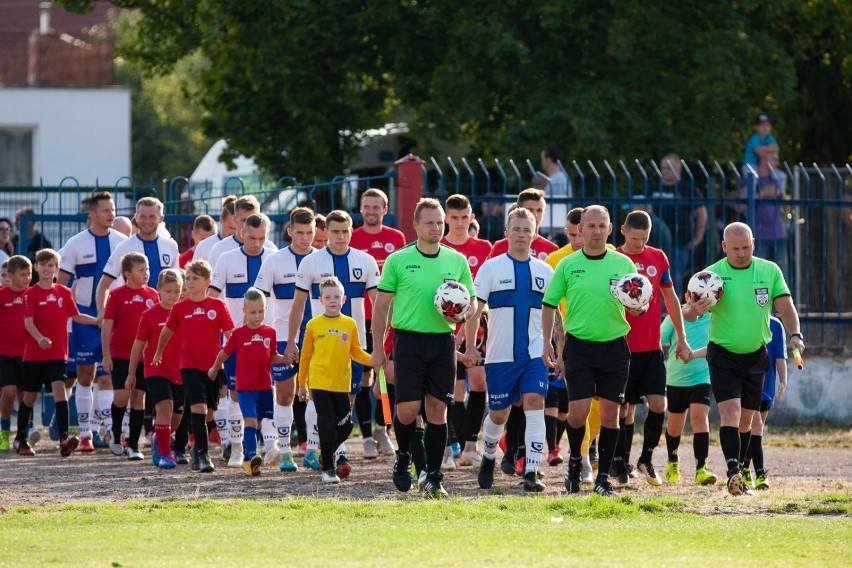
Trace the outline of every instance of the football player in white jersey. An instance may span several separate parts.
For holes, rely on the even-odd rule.
[[[96,294],[104,269],[112,252],[127,238],[111,227],[115,217],[115,204],[109,192],[92,193],[86,200],[91,224],[89,228],[70,238],[63,246],[58,284],[65,285],[74,277],[74,295],[79,310],[87,315],[96,316],[98,312]],[[99,404],[94,406],[92,386],[96,375],[97,365],[102,359],[100,330],[96,327],[72,324],[71,355],[76,358],[77,374],[76,404],[80,431],[80,452],[94,452],[92,433],[93,409],[97,408],[102,421],[109,422],[111,413],[112,391],[108,376],[103,375],[98,379],[106,389],[105,395],[98,394]]]
[[[236,231],[236,221],[234,204],[238,198],[234,195],[230,195],[223,198],[222,203],[222,208],[219,219],[219,232],[199,242],[195,248],[193,260],[209,260],[210,254],[215,245],[221,241],[233,235]]]
[[[483,428],[484,438],[484,454],[479,473],[479,486],[484,489],[492,487],[497,446],[512,405],[523,405],[526,421],[525,436],[526,456],[523,487],[526,491],[541,492],[547,487],[537,478],[545,441],[544,405],[548,387],[548,370],[541,358],[543,345],[541,324],[542,304],[545,290],[553,274],[553,269],[541,260],[530,256],[531,243],[536,238],[534,217],[527,209],[517,208],[509,214],[506,229],[508,252],[489,259],[481,267],[474,282],[478,304],[477,313],[466,321],[466,337],[475,338],[483,306],[489,304],[489,316],[485,364],[489,409]],[[481,358],[474,341],[468,341],[465,354],[468,364],[475,364]]]
[[[319,301],[319,285],[326,278],[336,276],[344,286],[346,300],[341,310],[343,314],[355,319],[362,345],[366,345],[364,297],[369,295],[371,301],[375,301],[379,272],[376,260],[368,254],[350,247],[352,232],[352,219],[346,211],[334,210],[326,216],[329,240],[326,247],[311,254],[302,261],[296,276],[296,291],[289,316],[288,337],[294,337],[302,323],[306,303],[310,294],[313,309],[311,313],[320,314],[323,309]],[[360,391],[363,366],[353,361],[351,400]],[[289,342],[284,355],[288,364],[294,364],[298,359],[299,350],[295,342]],[[319,469],[318,452],[312,449],[305,456],[303,464],[314,469]],[[310,404],[305,418],[315,417],[315,413],[310,411]],[[315,428],[308,422],[307,427],[309,435]],[[343,444],[339,451],[343,451]]]
[[[257,198],[252,195],[246,195],[239,198],[234,202],[235,220],[236,231],[229,238],[224,238],[213,246],[207,259],[214,268],[220,256],[225,252],[239,248],[244,243],[241,239],[241,231],[246,220],[251,214],[260,213],[260,206]],[[263,246],[273,252],[278,250],[276,245],[267,239]]]
[[[283,353],[290,341],[300,344],[304,327],[313,315],[310,304],[307,305],[297,333],[294,337],[288,335],[289,316],[296,291],[296,275],[301,262],[314,250],[311,245],[315,234],[315,221],[314,214],[309,208],[299,207],[291,212],[287,233],[291,241],[290,246],[280,250],[264,261],[255,282],[255,287],[272,297],[273,324],[278,338],[278,352]],[[282,364],[272,366],[276,398],[274,409],[274,420],[277,431],[281,454],[279,469],[283,472],[294,472],[298,469],[293,457],[290,445],[290,441],[293,419],[293,406],[298,365],[290,367]]]
[[[244,317],[243,311],[244,297],[248,289],[253,286],[263,264],[274,252],[264,247],[269,232],[270,220],[264,215],[257,212],[248,216],[242,226],[241,234],[243,243],[239,248],[227,251],[220,255],[214,269],[208,295],[214,297],[224,296],[224,300],[236,327],[242,326]],[[231,446],[231,453],[228,462],[228,467],[241,467],[243,461],[243,417],[239,406],[236,402],[236,356],[232,355],[225,363],[225,374],[227,378],[227,387],[231,394],[228,417]],[[263,420],[260,429],[264,439],[265,454],[268,460],[278,461],[279,455],[274,451],[277,435],[271,420]]]

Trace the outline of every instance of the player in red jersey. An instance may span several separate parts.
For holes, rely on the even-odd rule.
[[[24,295],[30,282],[32,271],[32,264],[26,256],[17,255],[8,259],[3,265],[3,270],[8,281],[7,286],[0,288],[0,386],[3,390],[0,394],[0,451],[10,451],[11,412],[23,380],[23,353],[27,334],[24,324]],[[19,445],[18,453],[26,454],[30,449],[28,444]]]
[[[97,318],[79,312],[72,293],[67,287],[53,282],[59,270],[60,254],[51,249],[43,249],[36,254],[36,265],[39,279],[37,284],[29,288],[24,295],[25,315],[24,324],[28,334],[25,342],[23,358],[24,366],[23,395],[18,414],[18,433],[14,442],[16,450],[27,443],[25,436],[34,403],[42,386],[52,390],[56,409],[56,422],[59,434],[61,456],[67,457],[77,448],[79,441],[76,436],[69,436],[69,418],[65,387],[68,353],[68,319],[83,325],[97,325]],[[35,454],[31,449],[29,455]]]
[[[132,377],[128,377],[131,351],[142,313],[151,308],[158,299],[157,292],[148,286],[149,268],[147,256],[137,252],[129,252],[121,257],[121,271],[126,283],[110,292],[106,304],[101,331],[103,355],[103,370],[111,375],[99,388],[99,399],[112,389],[113,399],[110,413],[102,409],[98,412],[106,430],[112,432],[106,441],[114,455],[126,455],[130,461],[140,461],[144,457],[139,450],[138,443],[143,424],[147,386],[141,369]],[[128,400],[131,406],[126,452],[121,443],[122,424]],[[127,378],[134,379],[127,385]]]
[[[634,211],[628,214],[620,230],[626,242],[616,250],[626,255],[634,262],[637,272],[646,276],[653,286],[653,295],[646,312],[638,317],[628,312],[626,316],[630,327],[627,339],[630,355],[629,375],[625,393],[625,403],[622,407],[620,434],[613,462],[613,466],[621,484],[627,484],[630,448],[632,444],[635,405],[641,403],[643,395],[647,399],[648,415],[645,422],[642,453],[638,461],[637,468],[651,486],[661,486],[662,480],[652,465],[652,454],[662,435],[666,406],[666,366],[661,344],[660,324],[662,319],[662,299],[671,318],[678,339],[677,356],[687,362],[694,357],[683,330],[683,320],[679,300],[673,286],[668,259],[663,251],[647,245],[651,229],[651,218],[645,211]]]
[[[370,188],[361,196],[360,209],[363,219],[363,225],[353,231],[349,247],[365,252],[375,258],[380,271],[386,258],[393,252],[404,247],[406,243],[405,235],[399,230],[383,225],[383,217],[388,213],[388,199],[386,194],[378,189]],[[376,458],[379,453],[390,456],[394,454],[395,449],[388,437],[382,413],[377,404],[376,409],[376,430],[372,433],[372,404],[370,392],[373,381],[372,369],[365,366],[361,384],[361,390],[355,397],[354,405],[363,439],[365,458]],[[365,296],[365,311],[366,351],[371,352],[373,348],[371,329],[372,305],[368,296]],[[392,384],[388,384],[388,394],[393,406],[395,399],[395,390]]]
[[[161,332],[156,352],[152,359],[155,366],[161,364],[164,351],[176,330],[182,328],[184,340],[180,355],[180,367],[186,395],[186,404],[190,405],[191,415],[191,428],[195,441],[192,452],[192,469],[204,473],[214,472],[214,467],[208,454],[208,422],[215,425],[212,420],[219,398],[219,387],[225,384],[224,372],[220,369],[214,381],[209,380],[207,373],[220,351],[220,334],[229,338],[235,326],[223,300],[207,296],[207,289],[211,283],[212,268],[207,261],[201,260],[187,264],[185,282],[188,298],[180,301],[172,308],[165,328]]]
[[[457,367],[454,402],[450,403],[451,424],[452,428],[450,438],[455,438],[457,444],[464,443],[464,448],[458,448],[460,460],[459,465],[468,465],[478,468],[482,460],[476,446],[485,411],[485,398],[486,384],[483,364],[467,368],[460,362]],[[471,237],[468,232],[475,217],[469,199],[461,193],[449,196],[445,203],[445,220],[449,232],[442,238],[441,243],[461,253],[467,260],[474,279],[479,269],[489,256],[493,247],[489,241]],[[453,454],[445,453],[443,466],[447,469],[454,467]],[[461,348],[465,341],[464,328],[460,326],[457,336],[457,349]]]
[[[519,195],[516,202],[518,207],[522,207],[530,211],[534,215],[536,222],[536,237],[531,246],[531,255],[545,262],[548,255],[554,251],[558,250],[558,246],[540,235],[539,232],[546,207],[546,203],[543,191],[533,188],[529,188],[522,191]],[[505,238],[496,242],[488,258],[493,258],[508,251],[508,242]]]
[[[143,372],[147,387],[147,394],[155,410],[154,438],[152,442],[152,459],[155,465],[162,469],[174,469],[178,463],[186,464],[185,452],[188,436],[186,429],[178,429],[182,419],[185,396],[180,371],[180,352],[183,341],[180,327],[175,334],[164,351],[160,364],[156,366],[152,364],[155,351],[171,310],[180,299],[183,283],[183,273],[174,269],[164,269],[158,277],[157,290],[159,294],[159,303],[142,313],[131,352],[125,386],[135,384],[139,362],[143,361]],[[170,450],[171,434],[175,430],[175,451]]]

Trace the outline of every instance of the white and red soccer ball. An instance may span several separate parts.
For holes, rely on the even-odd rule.
[[[470,305],[470,296],[465,286],[455,281],[446,281],[439,286],[435,292],[434,301],[435,306],[439,314],[447,321],[453,323],[460,323],[463,319]]]
[[[653,286],[648,278],[641,274],[637,273],[628,273],[618,280],[612,291],[613,295],[621,302],[624,307],[631,309],[641,309],[647,305],[651,300],[653,296]]]
[[[711,271],[700,271],[691,277],[688,283],[687,288],[690,298],[694,303],[705,298],[710,298],[713,306],[724,296],[724,283],[719,275]]]

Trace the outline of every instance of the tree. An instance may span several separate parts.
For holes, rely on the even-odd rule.
[[[545,143],[561,145],[568,156],[591,160],[657,156],[672,150],[689,157],[739,160],[755,113],[772,111],[785,160],[842,160],[852,154],[847,134],[852,121],[849,98],[852,75],[848,31],[852,26],[852,4],[836,1],[770,2],[754,0],[612,3],[589,0],[507,0],[502,2],[434,0],[394,2],[311,2],[276,0],[191,0],[173,4],[148,0],[113,0],[114,5],[140,9],[135,38],[120,45],[120,53],[153,75],[172,70],[183,57],[198,52],[207,62],[191,99],[205,111],[204,133],[229,142],[229,156],[252,155],[270,172],[305,178],[338,174],[356,152],[359,131],[381,125],[391,117],[407,116],[415,138],[474,142],[474,153],[485,156],[536,156]],[[86,10],[93,0],[62,0],[67,9]]]

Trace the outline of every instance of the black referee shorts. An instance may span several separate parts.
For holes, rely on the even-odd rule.
[[[577,338],[567,333],[563,354],[569,401],[581,400],[595,396],[623,405],[628,375],[630,354],[625,337],[603,342],[589,341]]]
[[[710,341],[707,347],[706,357],[708,364],[712,388],[717,404],[731,399],[740,398],[742,408],[755,411],[760,409],[764,376],[770,365],[767,349],[763,346],[754,352],[746,354],[740,354],[734,353]]]
[[[393,340],[393,359],[395,367],[395,385],[397,402],[407,402],[420,401],[426,393],[448,404],[453,401],[456,370],[455,341],[452,333],[419,333],[395,329]]]

